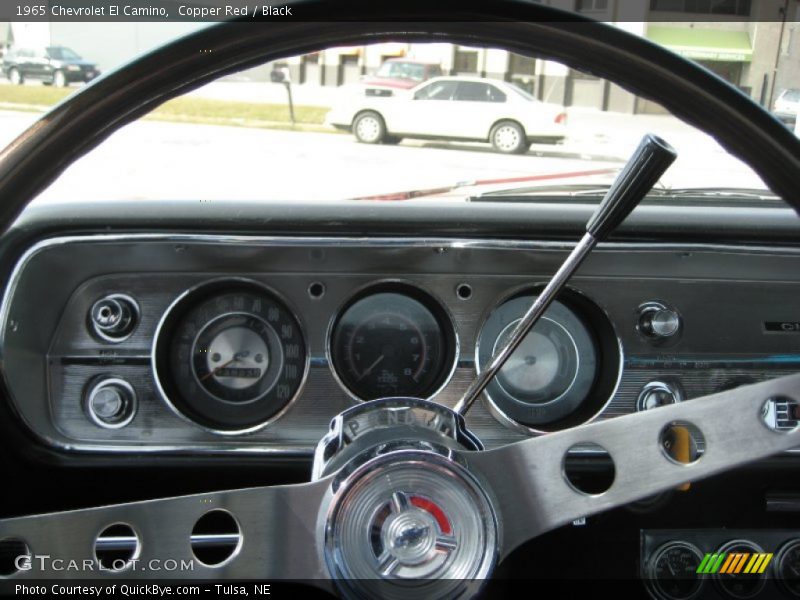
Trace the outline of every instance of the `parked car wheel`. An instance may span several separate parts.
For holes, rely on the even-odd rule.
[[[494,148],[501,153],[512,154],[518,154],[523,153],[528,149],[528,145],[524,129],[517,123],[513,121],[502,121],[494,125],[490,133],[490,140]]]
[[[8,71],[8,78],[11,83],[16,85],[20,85],[24,83],[24,79],[18,69],[13,68]]]
[[[53,80],[54,85],[58,87],[67,87],[68,83],[67,79],[63,71],[58,70],[54,73]]]
[[[357,115],[353,123],[353,133],[358,141],[364,143],[375,144],[383,142],[386,136],[386,129],[384,121],[380,114],[373,111],[366,111]]]

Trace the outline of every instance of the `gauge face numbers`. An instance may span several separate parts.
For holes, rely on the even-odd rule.
[[[401,292],[386,291],[374,293],[360,298],[347,307],[337,321],[333,329],[330,352],[335,370],[341,380],[354,395],[363,400],[369,400],[391,396],[409,396],[426,398],[440,386],[454,357],[454,345],[443,324],[444,319],[422,301]]]
[[[688,600],[697,596],[704,583],[703,577],[696,572],[703,558],[703,554],[694,545],[683,542],[669,542],[657,550],[651,559],[649,577],[651,583],[659,598],[663,600]]]
[[[243,430],[262,424],[281,411],[298,392],[306,370],[306,347],[299,323],[284,304],[260,288],[247,286],[237,290],[206,294],[191,294],[174,307],[161,330],[156,348],[156,361],[159,379],[168,398],[177,409],[196,422],[216,430]]]
[[[513,422],[528,427],[534,427],[555,422],[572,414],[590,394],[598,372],[596,344],[583,321],[564,304],[554,302],[513,353],[496,377],[487,387],[486,393],[494,410]],[[482,328],[476,353],[479,369],[484,369],[510,336],[535,297],[521,296],[504,303],[491,314]]]

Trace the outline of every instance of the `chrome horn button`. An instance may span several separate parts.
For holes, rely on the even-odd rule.
[[[346,598],[467,598],[479,590],[494,567],[499,547],[497,518],[492,503],[479,480],[464,466],[460,453],[481,450],[480,442],[466,429],[463,418],[444,406],[416,398],[386,398],[356,406],[333,419],[330,431],[317,447],[313,472],[315,479],[335,472],[318,521],[326,567]]]
[[[446,598],[469,597],[481,587],[494,566],[498,547],[497,521],[493,507],[483,489],[469,472],[451,459],[436,453],[414,450],[400,450],[378,456],[362,464],[336,487],[327,509],[322,515],[325,521],[324,535],[325,561],[342,594],[351,598]]]
[[[457,548],[457,541],[453,536],[449,518],[441,508],[430,499],[417,495],[395,492],[385,508],[377,512],[370,531],[380,531],[380,535],[373,537],[373,551],[376,555],[378,571],[385,577],[404,578],[423,578],[432,576],[447,560],[452,552]]]

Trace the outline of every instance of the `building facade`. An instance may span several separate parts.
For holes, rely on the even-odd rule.
[[[685,57],[696,61],[737,87],[764,106],[771,107],[774,99],[783,89],[800,87],[800,0],[540,0],[545,4],[580,12],[599,21],[604,21],[665,46]],[[612,83],[554,62],[517,55],[502,50],[438,44],[382,43],[369,46],[355,46],[331,48],[285,60],[294,84],[330,87],[348,84],[376,71],[387,58],[403,57],[439,64],[446,74],[467,74],[512,81],[545,101],[574,106],[629,113],[660,112],[661,108],[620,88]],[[68,46],[97,62],[103,71],[168,40],[205,25],[190,23],[97,23],[89,27],[82,23],[55,22],[51,23],[13,23],[5,27],[6,42]],[[268,81],[272,65],[263,66],[226,78],[230,80]]]

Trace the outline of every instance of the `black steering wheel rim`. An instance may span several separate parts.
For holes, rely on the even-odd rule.
[[[749,165],[775,193],[800,212],[800,196],[795,195],[797,175],[800,171],[800,141],[784,126],[744,94],[705,69],[646,40],[619,29],[525,0],[500,0],[491,3],[463,2],[455,10],[417,1],[404,4],[402,10],[384,4],[353,1],[310,0],[291,3],[296,19],[264,22],[227,21],[187,35],[138,58],[100,78],[52,109],[0,153],[0,229],[5,231],[33,197],[55,180],[68,166],[120,128],[168,100],[222,76],[265,62],[334,45],[361,44],[391,40],[432,41],[494,46],[523,54],[556,60],[610,80],[636,94],[656,100],[677,117],[712,134],[726,150]],[[329,20],[334,9],[337,21]]]

